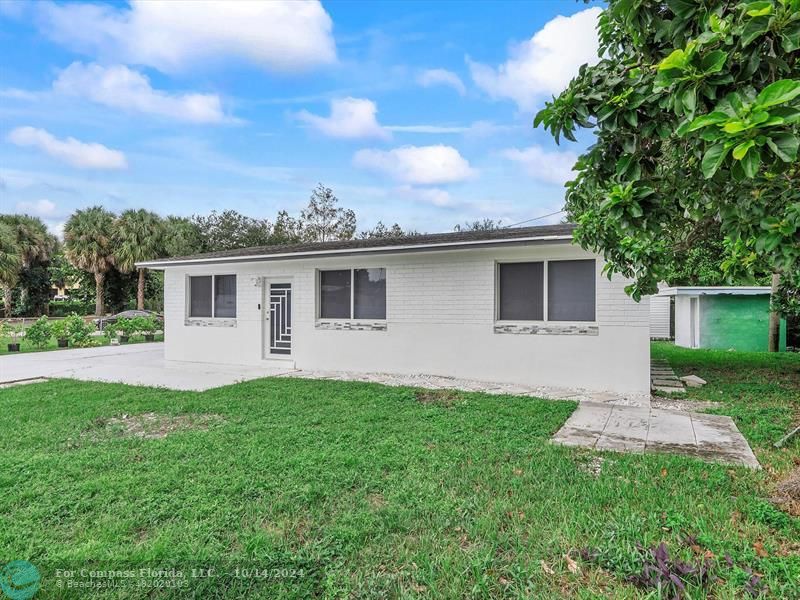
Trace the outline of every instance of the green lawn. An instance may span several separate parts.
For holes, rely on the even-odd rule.
[[[38,348],[29,342],[23,336],[19,338],[20,348],[20,353],[48,351],[55,350],[64,350],[64,348],[58,348],[56,340],[52,338],[49,340],[47,346],[43,348]],[[8,348],[8,344],[12,343],[12,338],[0,336],[0,355],[11,354],[19,354],[16,352],[9,352]],[[93,338],[93,346],[106,346],[110,345],[110,338],[107,336],[98,336]],[[126,344],[133,343],[145,343],[144,335],[137,335],[131,337]],[[163,334],[156,334],[155,341],[163,341]]]
[[[123,569],[135,564],[164,568],[217,567],[216,577],[186,580],[193,597],[408,597],[659,598],[658,594],[625,581],[642,570],[642,558],[636,544],[652,549],[662,541],[685,561],[713,552],[713,581],[708,589],[690,584],[688,598],[743,598],[750,570],[762,576],[772,598],[800,597],[799,520],[777,510],[767,501],[773,481],[799,457],[797,440],[782,452],[767,449],[797,408],[800,358],[684,352],[657,344],[655,352],[708,379],[709,385],[691,396],[731,400],[720,412],[732,413],[760,456],[775,468],[757,472],[668,455],[601,454],[552,445],[547,441],[574,409],[574,403],[468,393],[418,396],[416,390],[350,382],[268,379],[197,393],[62,380],[0,389],[0,560],[29,559],[44,573],[40,597],[86,597],[86,591],[57,587],[53,569],[86,566]],[[163,438],[147,439],[125,435],[123,416],[155,413],[146,430],[158,429],[161,418],[184,427]],[[120,587],[104,591],[107,597],[142,598],[148,590]],[[235,567],[274,569],[267,578],[235,577]],[[156,590],[150,597],[187,597],[186,588]],[[596,473],[597,456],[605,459]]]

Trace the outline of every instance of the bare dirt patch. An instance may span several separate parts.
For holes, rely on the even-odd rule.
[[[774,504],[783,511],[793,516],[800,516],[800,467],[797,467],[785,478],[776,485],[772,500]]]
[[[382,508],[386,505],[386,501],[382,493],[371,493],[367,495],[367,501],[370,506],[373,510],[377,510]]]
[[[606,460],[604,457],[597,455],[586,456],[586,457],[578,463],[578,469],[591,475],[595,478],[599,477],[603,469],[603,465]]]
[[[91,428],[83,433],[82,437],[102,438],[123,437],[146,439],[162,439],[175,432],[193,430],[205,431],[214,426],[224,423],[222,416],[214,414],[193,414],[173,415],[148,412],[135,415],[124,414],[120,416],[108,418],[99,418],[94,421]]]
[[[430,405],[434,404],[449,407],[462,400],[463,396],[459,391],[450,389],[418,389],[415,393],[416,398],[420,403]]]

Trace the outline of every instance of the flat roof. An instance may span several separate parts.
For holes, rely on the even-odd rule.
[[[674,286],[660,289],[657,296],[669,296],[688,295],[692,296],[707,295],[758,295],[771,294],[771,288],[768,286]]]
[[[297,259],[339,255],[438,251],[515,244],[529,244],[571,241],[575,224],[559,224],[518,228],[508,228],[480,231],[452,232],[390,238],[377,238],[264,246],[137,262],[136,267],[156,269],[187,265]]]

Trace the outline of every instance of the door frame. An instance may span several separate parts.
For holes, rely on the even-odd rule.
[[[291,300],[293,321],[295,316],[294,298],[296,293],[293,276],[267,276],[262,278],[261,309],[261,349],[262,359],[267,360],[282,360],[289,361],[293,360],[295,340],[294,335],[294,325],[292,325],[292,338],[289,354],[270,354],[268,345],[270,333],[269,329],[270,323],[270,285],[276,283],[290,284],[292,293]]]
[[[690,296],[689,301],[690,329],[690,348],[699,348],[699,324],[700,320],[699,318],[700,304],[699,297],[695,296]]]

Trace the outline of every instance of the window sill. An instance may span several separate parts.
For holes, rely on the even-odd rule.
[[[494,325],[494,334],[542,335],[574,335],[595,336],[599,335],[599,326],[594,322],[556,322],[552,321],[548,322],[540,321],[522,322],[496,321]]]
[[[207,327],[237,327],[237,318],[210,318],[187,317],[184,321],[184,326]]]
[[[315,323],[315,328],[321,330],[339,330],[362,331],[388,331],[387,320],[365,320],[357,319],[355,320],[345,319],[339,320],[317,320]]]

